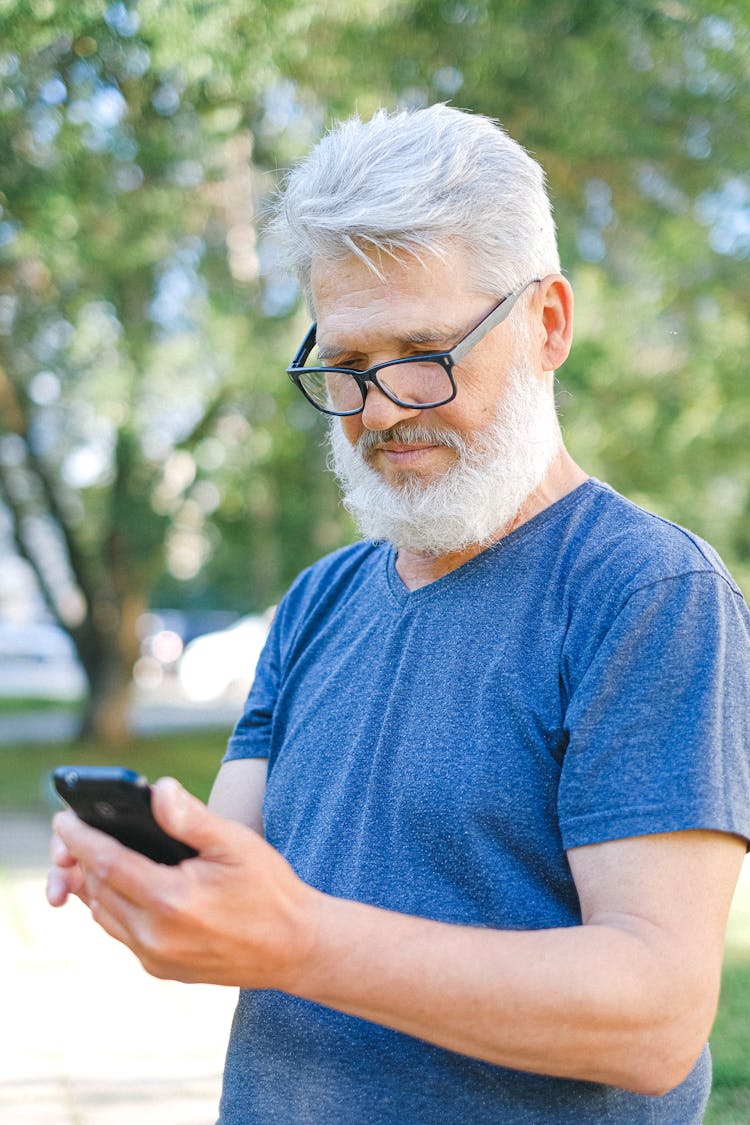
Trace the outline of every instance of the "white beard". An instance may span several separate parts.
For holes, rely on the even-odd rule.
[[[330,463],[342,489],[344,506],[354,518],[363,537],[389,541],[397,548],[432,557],[476,546],[486,548],[517,517],[526,501],[542,482],[559,446],[559,431],[553,400],[523,358],[515,367],[492,424],[466,438],[450,430],[428,428],[417,422],[400,423],[390,431],[365,431],[353,446],[345,436],[338,418],[332,418],[329,431]],[[457,451],[457,459],[439,479],[423,484],[418,478],[406,476],[402,485],[389,485],[369,462],[369,452],[376,443],[392,440],[446,445]]]

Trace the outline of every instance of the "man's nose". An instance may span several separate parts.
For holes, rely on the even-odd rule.
[[[415,417],[415,408],[401,406],[394,402],[374,384],[368,381],[364,408],[361,417],[363,426],[370,430],[388,430],[402,420]]]

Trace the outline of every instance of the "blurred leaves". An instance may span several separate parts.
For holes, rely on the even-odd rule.
[[[300,426],[288,423],[298,405],[283,374],[290,341],[282,319],[294,305],[295,290],[276,276],[272,253],[264,265],[257,239],[257,209],[264,190],[262,168],[253,160],[253,120],[262,119],[284,44],[307,19],[310,8],[298,3],[201,5],[159,4],[68,5],[40,2],[3,4],[0,117],[0,430],[0,486],[17,548],[31,562],[49,605],[74,638],[93,688],[111,714],[113,695],[123,694],[135,656],[133,621],[152,597],[262,610],[322,546],[309,527],[318,518],[331,546],[343,534],[333,485],[309,464],[321,458]],[[277,492],[281,478],[300,497],[312,477],[307,504],[284,504]],[[292,540],[304,545],[293,553],[283,547]]]
[[[264,285],[255,232],[261,173],[253,162],[253,136],[247,121],[260,112],[278,75],[274,52],[309,20],[309,7],[296,3],[260,4],[126,4],[68,6],[50,2],[4,6],[0,143],[7,154],[2,183],[2,362],[28,453],[57,468],[58,486],[93,570],[108,528],[126,529],[127,568],[143,582],[153,582],[161,566],[166,521],[183,529],[165,540],[182,544],[173,574],[183,581],[198,574],[221,535],[205,523],[221,519],[224,496],[220,481],[201,487],[215,472],[197,467],[184,487],[176,489],[170,452],[213,437],[223,445],[225,470],[258,416],[267,438],[270,418],[291,396],[281,378],[288,338],[263,317],[287,312],[295,294],[272,276]],[[297,568],[277,561],[267,574],[252,573],[251,551],[246,549],[242,572],[229,596],[263,607]],[[238,492],[237,472],[273,473],[275,445],[251,460],[237,454],[233,473],[225,472],[224,488]],[[243,509],[273,535],[277,512]],[[276,438],[292,446],[299,431],[276,428]],[[226,505],[236,515],[236,494]]]

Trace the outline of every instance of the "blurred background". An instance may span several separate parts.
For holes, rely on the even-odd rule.
[[[322,419],[306,405],[283,374],[309,319],[263,225],[264,206],[288,165],[303,154],[332,120],[356,110],[365,118],[380,106],[422,106],[441,100],[498,118],[547,169],[565,269],[576,291],[577,334],[573,354],[559,374],[558,397],[568,444],[584,467],[644,505],[708,537],[750,593],[750,385],[746,377],[750,326],[750,4],[745,0],[300,0],[145,0],[129,2],[6,0],[0,7],[0,810],[33,813],[49,806],[46,771],[62,759],[116,760],[151,774],[173,772],[204,797],[250,680],[273,607],[299,569],[353,536],[325,462]],[[717,1064],[717,1121],[750,1120],[750,1073],[736,1060]],[[750,986],[747,957],[736,957],[733,989]]]

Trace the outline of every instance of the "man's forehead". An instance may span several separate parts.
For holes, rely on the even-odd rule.
[[[440,287],[441,281],[457,289],[470,286],[470,263],[466,248],[456,240],[447,240],[429,248],[415,247],[411,249],[397,248],[390,250],[378,247],[365,247],[330,257],[316,256],[312,259],[310,276],[313,295],[326,292],[330,287],[349,286],[353,289],[381,284],[404,291],[418,291],[424,288]]]
[[[465,263],[432,256],[427,260],[401,254],[391,258],[386,256],[373,263],[364,262],[352,255],[337,260],[319,259],[313,261],[312,286],[314,314],[318,322],[319,349],[333,353],[353,347],[358,337],[386,338],[393,343],[406,346],[452,344],[477,311],[485,307],[487,298],[478,294],[468,281]]]

